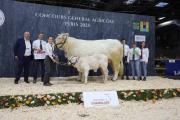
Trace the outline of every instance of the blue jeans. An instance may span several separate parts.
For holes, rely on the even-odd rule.
[[[137,75],[139,78],[140,76],[140,60],[130,60],[131,68],[132,72],[132,76],[135,77],[135,70]]]
[[[140,62],[141,75],[142,76],[146,77],[147,75],[147,63],[146,63],[143,61]]]

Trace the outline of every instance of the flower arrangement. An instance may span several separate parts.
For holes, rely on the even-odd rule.
[[[80,104],[83,103],[82,93],[81,92],[77,92],[75,93],[67,93],[47,94],[29,95],[16,95],[4,96],[0,96],[0,109],[7,108],[13,108],[11,109],[17,108],[21,106],[25,106],[34,107],[42,106],[59,105],[65,104],[74,103]],[[118,97],[119,99],[128,101],[133,100],[139,101],[140,100],[146,101],[148,100],[152,100],[154,104],[154,102],[159,99],[166,99],[176,97],[180,97],[180,88],[176,88],[178,89],[156,89],[138,90],[131,90],[117,91]]]

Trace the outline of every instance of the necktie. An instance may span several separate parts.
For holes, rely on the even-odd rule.
[[[123,57],[125,56],[125,52],[124,54],[125,50],[125,45],[123,43]]]
[[[42,51],[42,41],[40,39],[40,48]]]
[[[135,60],[135,48],[133,48],[133,58],[131,59]]]
[[[54,51],[53,45],[51,44],[52,51]]]

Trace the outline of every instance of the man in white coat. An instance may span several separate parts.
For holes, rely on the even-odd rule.
[[[38,36],[38,39],[33,42],[34,58],[34,67],[33,65],[34,69],[34,73],[33,76],[34,78],[33,83],[36,83],[37,79],[37,74],[39,66],[40,64],[41,68],[41,81],[43,81],[45,69],[44,66],[44,60],[46,55],[45,51],[46,41],[42,40],[44,39],[44,34],[40,33]]]
[[[141,52],[140,48],[136,47],[136,43],[134,41],[132,44],[132,48],[129,50],[128,55],[128,61],[127,59],[128,63],[130,62],[132,72],[133,80],[135,80],[135,70],[136,72],[136,73],[139,81],[140,79],[141,81],[140,72],[140,60]]]
[[[147,71],[147,67],[149,55],[149,50],[145,45],[145,41],[143,41],[141,45],[141,57],[140,64],[141,76],[145,76],[143,77],[143,81],[146,81]]]
[[[121,41],[123,45],[123,62],[124,70],[122,71],[124,71],[121,79],[124,79],[124,76],[126,76],[126,79],[129,80],[129,66],[127,65],[129,65],[127,61],[128,51],[129,53],[129,47],[126,43],[126,41],[127,40],[123,39]]]

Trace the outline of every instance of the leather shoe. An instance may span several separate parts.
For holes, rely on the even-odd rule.
[[[46,86],[51,86],[51,84],[47,83],[42,85]]]
[[[144,76],[143,81],[146,81],[146,77],[145,78]]]
[[[54,85],[53,84],[49,82],[50,85]]]
[[[26,83],[31,83],[27,80],[23,81]]]
[[[16,80],[15,79],[14,84],[18,84],[18,81]]]

